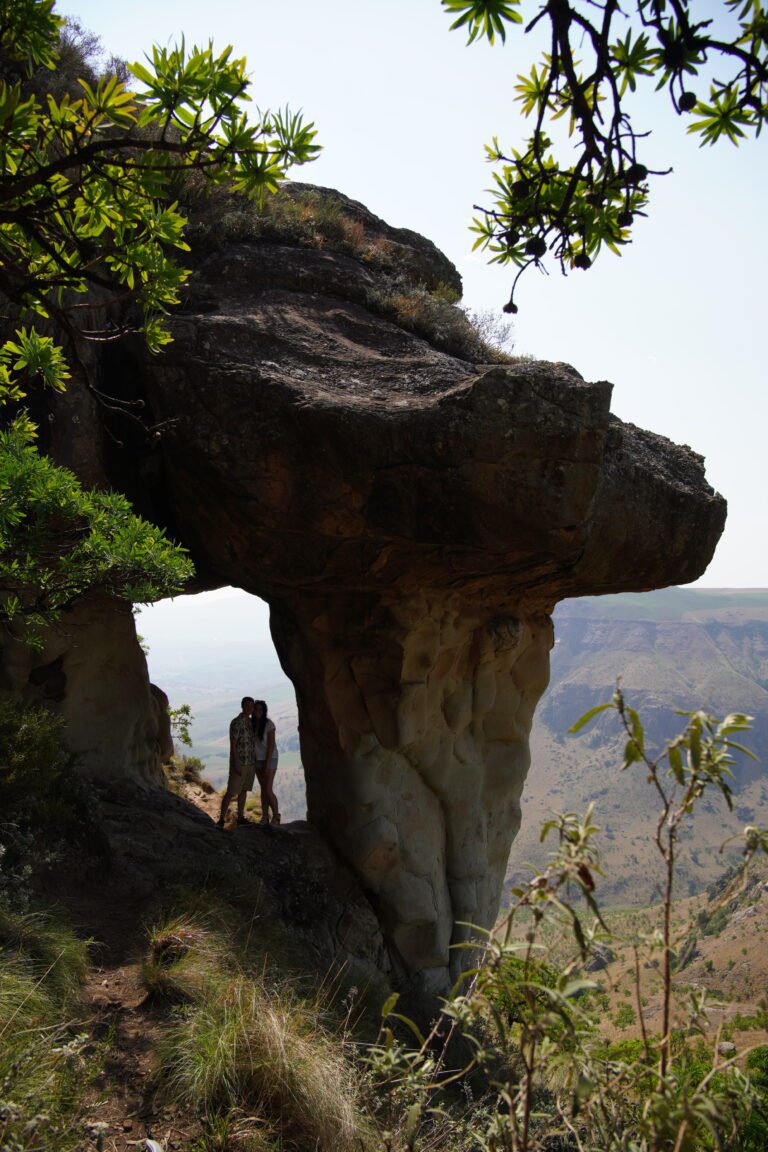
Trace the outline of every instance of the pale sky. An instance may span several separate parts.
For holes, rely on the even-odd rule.
[[[572,363],[585,378],[614,383],[613,410],[618,416],[688,444],[706,457],[708,479],[729,499],[729,525],[702,585],[768,587],[768,557],[765,470],[768,394],[764,356],[766,312],[768,145],[765,139],[701,150],[663,100],[647,97],[640,100],[642,127],[653,128],[658,167],[673,163],[675,174],[653,182],[650,218],[636,229],[636,241],[620,260],[606,253],[593,270],[568,276],[527,274],[519,290],[515,351]],[[318,162],[294,172],[295,178],[338,188],[390,222],[427,234],[454,261],[464,277],[465,301],[473,309],[500,308],[509,295],[511,274],[470,253],[469,217],[491,180],[482,145],[496,135],[508,146],[520,145],[527,128],[511,98],[517,72],[528,72],[539,51],[518,29],[510,30],[505,48],[466,47],[462,33],[451,32],[438,0],[247,0],[136,0],[120,5],[106,0],[62,0],[57,7],[100,35],[107,50],[132,60],[141,58],[152,42],[168,44],[184,33],[188,43],[213,41],[218,48],[230,43],[249,60],[255,104],[265,107],[289,104],[316,121],[324,151]],[[699,0],[695,11],[723,8],[713,0]]]

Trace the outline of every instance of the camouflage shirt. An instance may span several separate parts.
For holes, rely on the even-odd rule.
[[[242,713],[233,719],[230,725],[230,738],[234,745],[241,767],[252,767],[256,762],[256,739],[250,717]]]

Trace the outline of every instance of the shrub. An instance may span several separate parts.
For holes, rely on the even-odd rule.
[[[433,293],[398,276],[382,280],[382,285],[368,294],[368,307],[411,332],[422,337],[435,347],[449,354],[471,362],[482,363],[506,363],[514,360],[502,347],[486,340],[489,330],[488,323],[479,324],[472,318],[476,315],[447,300],[444,293]]]
[[[63,776],[71,770],[72,759],[63,746],[63,719],[42,707],[30,707],[7,699],[0,702],[0,807],[3,812],[15,811],[20,807],[33,809],[37,823],[47,823],[57,818],[57,800]]]
[[[180,756],[175,755],[162,765],[168,789],[178,795],[184,795],[186,785],[192,785],[201,789],[209,795],[216,791],[212,783],[203,776],[205,765],[198,757],[184,755]]]
[[[635,1024],[636,1022],[636,1014],[631,1004],[621,1004],[618,1009],[613,1018],[613,1022],[615,1026],[623,1030]]]

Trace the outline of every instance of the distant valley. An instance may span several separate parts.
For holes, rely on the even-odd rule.
[[[565,735],[569,727],[587,708],[610,699],[619,676],[628,699],[641,713],[651,744],[659,745],[685,723],[674,711],[704,708],[718,715],[740,709],[755,717],[749,745],[762,761],[758,766],[744,759],[737,766],[736,813],[726,821],[720,801],[703,805],[681,861],[679,896],[697,893],[726,866],[718,847],[739,825],[768,818],[768,783],[763,766],[768,759],[768,590],[676,589],[566,601],[555,612],[556,645],[552,653],[550,686],[538,709],[531,742],[532,764],[523,799],[523,824],[513,847],[508,876],[510,883],[545,861],[550,845],[539,843],[539,826],[552,810],[583,811],[592,800],[601,826],[606,878],[601,886],[604,900],[616,904],[643,904],[653,899],[658,879],[649,845],[655,807],[641,769],[620,773],[622,741],[613,712],[577,737]],[[227,727],[244,693],[265,697],[277,725],[281,764],[276,784],[287,819],[304,818],[305,807],[295,701],[292,686],[281,669],[266,629],[266,607],[254,598],[235,593],[200,607],[192,597],[181,598],[172,606],[182,623],[170,628],[147,610],[137,622],[149,645],[150,676],[168,693],[172,705],[190,703],[194,716],[192,753],[204,760],[209,778],[219,787],[227,775]]]

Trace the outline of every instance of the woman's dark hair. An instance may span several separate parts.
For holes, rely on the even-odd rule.
[[[255,700],[254,707],[254,711],[251,718],[254,732],[255,731],[259,740],[263,740],[268,716],[268,707],[266,702],[262,700]],[[260,704],[263,712],[257,719],[256,710]]]

